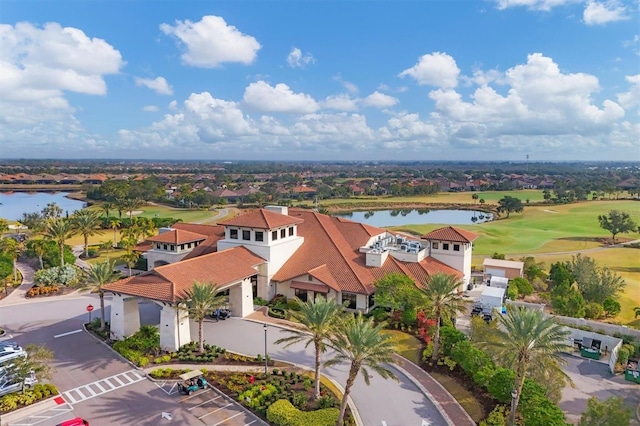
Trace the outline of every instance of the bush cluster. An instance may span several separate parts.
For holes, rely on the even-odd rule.
[[[504,403],[510,402],[511,398],[510,394],[515,380],[515,373],[511,370],[497,367],[488,355],[476,347],[466,339],[453,344],[448,355],[443,348],[443,354],[450,356],[451,360],[455,361],[466,374],[477,384],[483,387],[498,401]],[[544,388],[531,380],[526,379],[520,399],[519,411],[523,418],[524,424],[552,426],[567,426],[564,414],[559,407],[548,399]]]
[[[326,408],[313,411],[302,411],[297,408],[288,400],[280,399],[269,406],[267,410],[267,420],[275,426],[329,426],[335,424],[339,415],[339,408]]]
[[[192,370],[187,369],[183,369],[163,368],[159,368],[150,372],[149,374],[152,378],[157,379],[168,379],[177,377],[180,375]]]
[[[139,331],[122,341],[118,341],[113,344],[113,349],[130,361],[140,367],[145,367],[150,361],[149,356],[153,356],[157,355],[160,349],[160,341],[159,332],[157,328],[153,326],[142,326]]]
[[[70,286],[75,284],[79,281],[80,275],[78,268],[71,264],[66,264],[63,266],[57,266],[46,269],[41,269],[34,274],[34,280],[35,284],[45,286],[61,285],[66,286]]]
[[[39,401],[58,394],[58,391],[56,387],[50,384],[37,384],[31,390],[27,390],[23,393],[12,393],[0,397],[0,413],[6,413],[21,407],[30,405]]]
[[[176,355],[177,359],[181,361],[192,362],[211,362],[218,358],[221,355],[226,353],[225,349],[214,345],[204,344],[204,353],[196,353],[199,348],[198,342],[190,342],[180,347]]]
[[[60,294],[61,290],[60,286],[35,286],[27,290],[26,297],[31,297],[51,295],[55,295]]]

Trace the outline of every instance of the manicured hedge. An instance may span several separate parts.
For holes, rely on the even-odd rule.
[[[293,405],[287,400],[281,399],[272,404],[267,410],[267,420],[275,426],[334,426],[339,415],[339,408],[328,408],[312,411],[301,411]]]
[[[5,395],[0,398],[0,413],[6,413],[17,409],[26,406],[33,404],[42,400],[58,394],[58,391],[56,387],[50,384],[36,384],[32,390],[27,390],[23,393],[18,392]]]

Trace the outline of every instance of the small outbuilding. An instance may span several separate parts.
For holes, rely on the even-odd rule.
[[[483,263],[484,274],[487,280],[495,276],[510,279],[518,278],[523,276],[524,263],[519,261],[511,261],[498,259],[486,258]]]

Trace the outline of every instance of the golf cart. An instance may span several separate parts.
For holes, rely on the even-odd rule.
[[[205,378],[203,376],[203,372],[198,370],[187,372],[179,376],[182,381],[178,383],[178,389],[180,394],[189,395],[196,391],[200,389],[206,389],[209,385]]]

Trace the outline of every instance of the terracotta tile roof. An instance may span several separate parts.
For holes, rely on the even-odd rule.
[[[133,251],[141,252],[145,252],[150,250],[154,247],[153,246],[151,242],[147,240],[143,241],[144,242],[139,243],[133,247]]]
[[[326,264],[320,266],[309,271],[309,275],[325,284],[335,291],[339,291],[341,290],[335,278],[332,276],[330,271]]]
[[[357,222],[344,218],[338,217],[334,217],[335,224],[345,238],[351,245],[352,249],[356,250],[365,245],[370,238],[386,231],[383,229]]]
[[[208,236],[219,235],[224,235],[224,227],[219,225],[212,225],[198,224],[177,222],[170,227],[174,229],[179,229],[191,232]]]
[[[201,243],[184,257],[183,260],[189,259],[207,254],[213,253],[217,251],[217,243],[219,240],[224,239],[224,232],[219,235],[213,235],[208,237]]]
[[[147,241],[162,243],[177,244],[182,244],[190,242],[206,240],[206,236],[201,234],[179,229],[175,229],[149,238],[148,237]]]
[[[126,278],[104,286],[105,291],[125,294],[163,301],[175,302],[184,296],[184,292],[190,288],[194,281],[205,282],[212,282],[219,286],[225,286],[257,274],[257,266],[266,261],[243,247],[237,247],[230,249],[205,255],[171,264],[158,267],[144,275]]]
[[[234,226],[263,229],[272,229],[285,226],[302,223],[302,219],[288,215],[284,215],[264,209],[258,209],[249,213],[243,214],[222,222],[219,224],[226,226]]]
[[[478,235],[472,232],[461,229],[456,227],[448,226],[450,227],[441,228],[433,231],[422,236],[423,239],[430,240],[436,240],[469,243],[476,239]]]

